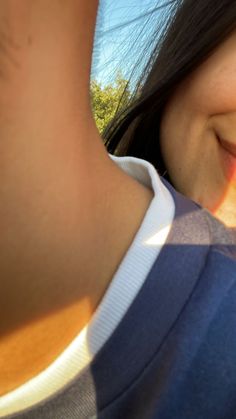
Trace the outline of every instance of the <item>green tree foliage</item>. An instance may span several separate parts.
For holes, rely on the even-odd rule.
[[[91,90],[91,100],[94,116],[100,135],[115,115],[116,111],[122,109],[127,106],[131,97],[132,93],[130,92],[127,80],[124,79],[120,70],[117,74],[114,84],[109,84],[103,87],[96,80],[92,80],[90,88]]]

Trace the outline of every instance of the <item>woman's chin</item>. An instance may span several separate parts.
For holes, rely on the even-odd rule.
[[[223,202],[221,206],[219,207],[214,211],[210,211],[214,216],[222,222],[228,227],[232,228],[236,228],[236,205],[231,202]],[[236,201],[234,201],[235,202],[236,204]]]
[[[192,199],[199,203],[202,207],[207,209],[213,216],[223,222],[226,226],[231,228],[236,226],[236,185],[233,181],[229,182],[224,178],[222,178],[221,181],[216,183],[207,189],[202,193],[198,190],[195,197],[193,195]]]

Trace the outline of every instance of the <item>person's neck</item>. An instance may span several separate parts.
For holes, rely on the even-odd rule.
[[[4,280],[2,298],[5,302],[5,306],[1,305],[1,326],[0,363],[1,374],[0,383],[0,395],[10,391],[37,374],[48,366],[65,348],[89,321],[112,279],[120,263],[135,237],[153,196],[152,192],[121,171],[99,146],[93,154],[77,157],[73,148],[62,156],[58,154],[51,162],[47,157],[40,177],[45,183],[39,187],[40,172],[34,189],[35,176],[29,176],[31,186],[29,196],[25,195],[26,205],[16,205],[16,209],[10,213],[5,221],[6,228],[1,236],[1,252],[0,275]],[[15,203],[20,196],[11,196]],[[71,143],[68,137],[68,150]],[[97,138],[93,138],[96,145]]]
[[[1,2],[0,14],[5,12],[3,31],[9,47],[9,55],[1,69],[3,74],[0,83],[1,138],[0,149],[0,298],[0,395],[9,392],[47,367],[64,349],[90,319],[134,237],[153,196],[152,192],[124,173],[108,156],[94,123],[89,103],[89,71],[93,34],[91,28],[96,15],[95,0],[62,2],[41,0],[33,2],[22,0],[18,8],[14,9],[15,2]],[[22,13],[22,18],[18,19],[18,13]]]

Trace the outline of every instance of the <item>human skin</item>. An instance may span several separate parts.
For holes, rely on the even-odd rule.
[[[177,190],[199,203],[206,208],[217,218],[230,227],[236,227],[236,82],[236,32],[233,32],[227,40],[222,43],[206,61],[180,84],[170,98],[164,110],[160,130],[160,140],[162,153],[170,179]]]
[[[0,7],[0,218],[0,396],[16,388],[46,368],[65,348],[89,321],[124,256],[133,240],[153,197],[154,193],[123,172],[109,157],[95,125],[90,102],[90,75],[93,40],[98,2],[94,0],[19,0],[1,0]]]

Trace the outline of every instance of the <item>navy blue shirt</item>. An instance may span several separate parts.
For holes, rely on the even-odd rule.
[[[175,201],[176,211],[172,227],[166,243],[155,262],[142,288],[114,333],[95,357],[91,364],[82,371],[76,378],[60,391],[46,400],[18,414],[7,416],[8,418],[35,419],[97,418],[104,419],[236,419],[236,235],[234,230],[227,228],[199,206],[176,192],[168,183],[164,181]]]

